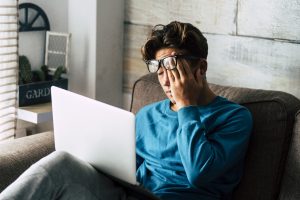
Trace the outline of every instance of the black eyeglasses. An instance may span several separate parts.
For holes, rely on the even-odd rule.
[[[198,57],[185,55],[175,55],[173,56],[168,56],[159,60],[149,60],[145,61],[145,62],[150,73],[156,73],[162,65],[165,69],[169,70],[172,70],[176,68],[177,66],[177,59],[180,58],[193,60],[200,59],[202,58]]]

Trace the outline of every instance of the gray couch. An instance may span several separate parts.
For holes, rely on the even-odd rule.
[[[254,126],[246,159],[245,172],[241,182],[234,193],[234,199],[239,200],[273,200],[278,199],[282,200],[293,199],[293,200],[300,199],[300,100],[289,94],[283,92],[231,87],[210,84],[211,89],[216,93],[229,99],[245,106],[251,111],[254,121]],[[54,150],[53,134],[50,132],[40,134],[5,142],[0,143],[0,192],[21,174],[30,165]],[[152,102],[160,100],[165,98],[162,90],[155,75],[146,75],[140,79],[135,83],[132,97],[131,111],[135,113],[143,106]]]

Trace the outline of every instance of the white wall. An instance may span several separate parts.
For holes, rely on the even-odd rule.
[[[70,90],[71,90],[84,95],[120,107],[122,106],[122,71],[123,33],[124,9],[124,2],[117,0],[106,1],[104,0],[86,0],[83,5],[81,0],[69,0],[69,20],[68,29],[71,34],[72,32],[71,44],[70,73]]]
[[[72,34],[71,39],[71,55],[70,59],[69,84],[69,89],[73,91],[92,98],[95,98],[95,93],[96,83],[95,79],[96,69],[96,26],[97,8],[97,4],[96,0],[85,0],[82,6],[82,0],[69,0],[68,17],[69,20],[68,27],[69,32]]]
[[[19,55],[26,55],[31,63],[33,69],[39,69],[44,62],[44,57],[45,35],[45,31],[38,31],[34,32],[19,32]],[[19,0],[19,4],[28,2],[33,3],[37,5],[42,8],[48,17],[50,25],[51,31],[62,32],[68,32],[68,0]]]
[[[97,54],[96,87],[96,99],[121,107],[123,106],[123,99],[122,95],[123,83],[123,43],[124,21],[124,16],[125,10],[124,6],[125,2],[121,0],[109,0],[111,1],[103,0],[98,0],[97,9],[97,43],[96,50]]]

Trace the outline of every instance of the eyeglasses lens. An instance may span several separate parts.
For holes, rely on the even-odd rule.
[[[159,66],[159,62],[154,60],[153,60],[149,62],[148,65],[149,72],[154,73],[158,70]]]
[[[176,68],[177,62],[176,57],[168,57],[164,59],[163,60],[163,66],[168,70],[172,70]]]

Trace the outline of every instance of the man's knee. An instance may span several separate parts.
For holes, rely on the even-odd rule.
[[[81,168],[82,163],[76,158],[70,154],[66,152],[62,151],[55,151],[43,158],[33,165],[32,168],[43,168],[49,175],[52,174],[64,174],[66,170],[67,171],[71,170],[76,171],[81,170],[76,168]]]
[[[64,151],[55,151],[38,161],[37,163],[41,165],[45,165],[48,166],[54,164],[66,163],[77,162],[77,159],[69,153],[68,153]]]
[[[43,164],[44,162],[49,164],[50,163],[67,163],[78,162],[76,158],[74,156],[67,152],[63,151],[55,151],[53,152],[47,156],[40,160]]]

